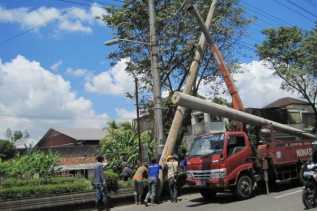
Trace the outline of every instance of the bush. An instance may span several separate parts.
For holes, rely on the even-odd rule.
[[[9,159],[13,157],[14,157],[14,156],[16,152],[15,146],[9,141],[7,140],[0,140],[0,159]]]
[[[4,170],[1,170],[3,175],[8,177],[15,178],[27,179],[31,179],[35,177],[39,177],[44,179],[48,179],[54,174],[55,168],[57,165],[58,156],[50,152],[48,153],[40,152],[36,152],[29,153],[24,155],[18,156],[11,160],[4,162],[0,162],[0,167],[5,166]]]
[[[119,178],[119,175],[112,170],[110,169],[104,171],[105,174],[107,186],[108,190],[111,191],[117,192],[119,188],[118,182]]]
[[[84,192],[91,191],[92,187],[90,181],[84,179],[72,178],[68,179],[64,178],[59,178],[53,181],[57,183],[43,184],[35,183],[34,179],[30,184],[26,184],[22,186],[20,185],[24,182],[16,183],[21,186],[7,186],[10,182],[5,186],[1,187],[0,192],[0,199],[18,199],[30,197],[35,197],[48,195],[53,194],[73,193],[76,192]],[[57,182],[65,181],[62,183],[58,183]]]
[[[6,179],[2,182],[0,187],[8,188],[9,187],[16,187],[29,185],[36,186],[34,185],[53,184],[57,184],[72,183],[79,180],[78,178],[70,177],[54,177],[47,179],[35,178],[26,180],[22,179],[12,178],[8,178]]]
[[[124,188],[125,189],[130,188],[134,188],[134,185],[133,180],[124,181],[120,180],[119,182],[118,180],[118,184],[119,188]]]

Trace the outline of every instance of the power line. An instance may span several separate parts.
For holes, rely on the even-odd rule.
[[[311,19],[304,14],[291,7],[290,7],[286,4],[283,2],[279,0],[275,0],[274,2],[275,2],[281,6],[282,6],[288,9],[289,10],[290,10],[303,17],[310,22],[313,22]]]
[[[312,0],[306,0],[306,3],[314,7],[317,7],[317,3],[316,5],[315,2]]]
[[[273,15],[270,13],[257,7],[250,4],[246,2],[244,2],[245,6],[247,6],[250,10],[255,11],[253,12],[262,15],[260,16],[266,17],[270,19],[275,23],[278,21],[278,22],[284,24],[291,25],[293,25],[289,23],[283,19],[274,15]]]
[[[35,30],[36,28],[37,27],[34,27],[30,28],[26,30],[16,34],[1,41],[0,40],[0,45],[6,44],[6,43],[18,38],[24,36],[24,35],[29,33]]]
[[[290,0],[288,0],[288,3],[291,4],[301,10],[314,17],[317,18],[317,16],[308,10],[294,2]]]

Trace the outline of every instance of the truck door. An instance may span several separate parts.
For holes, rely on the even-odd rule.
[[[224,155],[226,164],[227,171],[227,175],[229,180],[233,180],[236,178],[238,171],[238,167],[245,163],[246,163],[252,152],[250,146],[247,139],[243,133],[238,133],[240,134],[228,134],[227,138],[226,139]]]

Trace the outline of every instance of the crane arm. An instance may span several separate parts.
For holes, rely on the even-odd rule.
[[[230,70],[226,64],[225,64],[223,56],[221,52],[218,47],[213,40],[198,11],[196,7],[193,5],[191,0],[187,0],[187,8],[198,20],[199,25],[201,29],[204,34],[209,47],[214,57],[219,68],[219,70],[223,77],[226,85],[232,98],[232,107],[235,109],[243,111],[244,110],[244,106],[241,99],[238,91],[235,85],[232,77],[230,73]]]

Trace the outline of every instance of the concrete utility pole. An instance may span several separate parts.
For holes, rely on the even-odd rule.
[[[310,139],[316,139],[316,136],[299,129],[267,119],[251,114],[231,108],[196,97],[186,94],[179,92],[175,92],[172,98],[172,103],[177,105],[181,105],[191,109],[201,111],[207,113],[212,113],[216,115],[228,118],[234,120],[253,125],[260,126],[269,127],[279,131],[298,136],[303,137]]]
[[[206,48],[206,41],[205,37],[203,33],[201,33],[198,45],[192,62],[190,68],[188,76],[187,76],[183,93],[190,94],[191,94],[192,90],[193,87],[196,80],[199,68],[199,66],[203,56],[203,54]],[[181,106],[177,106],[176,112],[166,141],[161,158],[161,162],[163,161],[165,157],[173,153],[178,133],[182,125],[186,108]],[[217,1],[218,0],[213,0],[208,13],[205,23],[206,28],[209,29],[212,22],[212,19]]]
[[[139,105],[138,90],[138,78],[136,77],[134,77],[135,83],[135,94],[136,106],[137,122],[137,128],[138,142],[139,154],[139,158],[140,162],[143,162],[143,147],[141,142],[141,138],[140,123],[139,109]]]
[[[150,37],[151,62],[151,67],[153,82],[153,89],[154,111],[154,120],[155,138],[157,145],[156,155],[158,156],[161,152],[164,144],[164,139],[163,122],[162,118],[161,97],[161,91],[160,76],[158,68],[158,54],[156,37],[155,22],[154,0],[148,0],[149,12]]]

